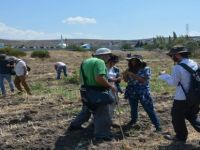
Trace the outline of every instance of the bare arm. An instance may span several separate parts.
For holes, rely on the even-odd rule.
[[[125,82],[128,82],[128,71],[127,70],[122,73],[122,77]]]

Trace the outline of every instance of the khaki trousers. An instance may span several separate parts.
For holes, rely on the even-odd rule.
[[[24,76],[16,76],[14,82],[16,88],[21,92],[23,92],[21,85],[22,83],[22,85],[25,89],[28,94],[31,94],[30,89],[26,81],[26,77]]]

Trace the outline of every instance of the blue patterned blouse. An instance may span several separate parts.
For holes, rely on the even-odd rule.
[[[144,68],[139,70],[137,74],[138,76],[146,78],[148,80],[144,83],[142,83],[137,80],[135,80],[132,78],[128,78],[128,82],[127,82],[128,84],[126,88],[125,94],[125,98],[128,98],[129,96],[137,94],[137,95],[139,94],[143,94],[148,93],[150,92],[150,88],[149,81],[151,77],[151,71],[150,67],[146,67]]]

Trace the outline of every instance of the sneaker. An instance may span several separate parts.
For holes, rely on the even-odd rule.
[[[15,94],[15,90],[13,88],[10,92],[10,94],[11,96]]]
[[[175,136],[167,135],[165,135],[164,138],[171,141],[177,142],[186,143],[186,140],[184,140],[180,139]]]
[[[112,123],[111,126],[113,128],[120,128],[120,125],[116,124],[117,123]]]
[[[69,126],[68,129],[68,131],[71,131],[82,130],[85,129],[81,126],[76,126],[78,127],[74,126]]]

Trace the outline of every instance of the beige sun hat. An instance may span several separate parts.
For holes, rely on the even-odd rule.
[[[101,48],[97,49],[93,55],[94,56],[103,55],[108,54],[112,54],[112,51],[110,49],[106,48]]]

